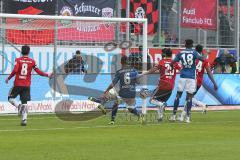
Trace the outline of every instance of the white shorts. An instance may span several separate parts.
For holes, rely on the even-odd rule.
[[[178,84],[177,91],[180,92],[186,91],[188,93],[193,94],[196,90],[196,88],[197,84],[195,79],[184,78],[180,78]]]
[[[118,95],[117,90],[116,92],[115,88],[113,88],[108,91],[110,92],[107,92],[106,97],[107,99],[112,100],[117,100],[119,96]]]

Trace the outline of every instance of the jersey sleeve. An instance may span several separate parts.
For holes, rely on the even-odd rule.
[[[13,71],[11,73],[8,78],[10,80],[17,72],[19,67],[19,63],[18,62],[16,58]]]
[[[175,62],[179,62],[180,60],[181,53],[179,52],[175,57],[173,61]]]
[[[201,56],[198,52],[194,51],[193,53],[196,59],[203,61],[204,60],[203,56]]]
[[[116,72],[116,73],[113,80],[112,81],[113,86],[114,85],[117,84],[120,79],[120,75],[119,72]]]
[[[181,67],[180,63],[176,63],[174,66],[174,67],[176,70],[180,70],[181,68]]]
[[[33,63],[33,68],[38,75],[48,77],[48,74],[40,70],[36,64],[35,61],[33,61],[34,65]]]

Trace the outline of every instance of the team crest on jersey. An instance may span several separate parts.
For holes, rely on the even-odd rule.
[[[145,11],[142,7],[138,7],[135,12],[135,18],[144,18],[145,16]]]

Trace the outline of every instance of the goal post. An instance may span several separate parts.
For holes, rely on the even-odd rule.
[[[100,57],[103,62],[103,67],[99,69],[100,68],[95,67],[97,62],[88,62],[92,64],[87,66],[91,68],[90,73],[88,74],[105,73],[115,73],[107,68],[111,68],[112,62],[108,62],[108,66],[104,66],[105,60],[108,61],[110,56],[106,57],[107,54],[119,54],[124,55],[127,49],[131,52],[135,52],[142,45],[141,61],[142,65],[140,70],[147,71],[147,65],[148,42],[147,37],[147,19],[127,18],[90,17],[60,16],[38,15],[8,14],[0,13],[0,28],[5,34],[0,36],[4,38],[2,42],[4,47],[5,53],[14,51],[19,52],[20,47],[25,44],[31,46],[31,51],[35,54],[36,52],[40,53],[45,52],[53,53],[53,55],[49,55],[48,59],[50,67],[47,67],[43,64],[39,64],[47,69],[43,71],[51,72],[51,68],[55,70],[59,67],[61,63],[70,60],[77,50],[81,50],[84,56],[89,54]],[[143,114],[146,114],[146,100],[143,100],[141,104]],[[46,56],[45,54],[37,56],[37,63],[43,63],[44,61],[41,56]],[[106,50],[106,44],[113,44],[114,50]],[[3,73],[8,75],[12,66],[4,67],[7,68]],[[147,84],[147,80],[145,76],[143,79],[145,88]],[[56,100],[59,93],[55,92],[53,99]],[[128,42],[127,41],[126,33],[129,33],[130,38]],[[57,74],[64,74],[61,69]],[[124,45],[123,41],[131,44],[129,45]],[[12,57],[7,60],[11,60],[14,58]],[[57,79],[55,83],[59,83]],[[86,57],[85,61],[88,61]],[[62,90],[67,90],[66,88]]]

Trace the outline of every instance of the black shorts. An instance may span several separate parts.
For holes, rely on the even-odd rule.
[[[10,90],[9,94],[8,99],[12,98],[16,98],[19,94],[21,102],[23,104],[27,104],[27,102],[31,100],[30,93],[30,87],[16,86],[15,86]]]
[[[155,99],[159,101],[166,102],[170,97],[172,93],[172,90],[162,90],[160,89],[159,91],[158,87],[155,91],[154,89],[155,96],[154,94]]]

